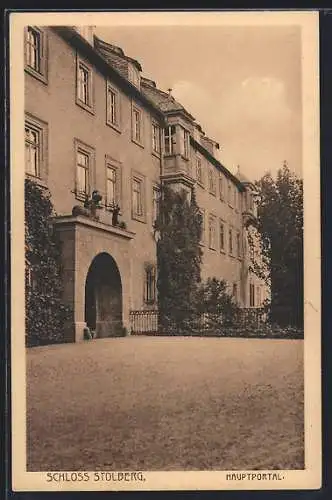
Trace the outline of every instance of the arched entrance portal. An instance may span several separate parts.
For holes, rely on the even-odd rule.
[[[88,271],[85,287],[85,321],[90,329],[95,330],[97,337],[107,337],[117,335],[119,329],[122,325],[122,287],[120,274],[116,263],[110,255],[106,253],[101,253],[94,258]]]

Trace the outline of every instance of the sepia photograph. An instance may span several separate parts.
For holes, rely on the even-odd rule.
[[[320,384],[320,229],[318,23],[317,12],[238,12],[234,13],[144,12],[11,14],[11,82],[12,268],[13,488],[19,490],[288,489],[321,487]]]

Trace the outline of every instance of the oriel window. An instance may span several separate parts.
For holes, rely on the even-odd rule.
[[[167,127],[166,126],[164,138],[165,142],[165,155],[170,155],[174,154],[174,148],[175,136],[176,130],[174,125],[172,125]]]

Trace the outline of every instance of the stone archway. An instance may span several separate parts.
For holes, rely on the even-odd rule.
[[[122,286],[120,273],[117,265],[114,259],[107,253],[101,253],[94,258],[89,268],[85,285],[85,321],[88,327],[96,332],[96,336],[100,338],[105,337],[115,336],[119,334],[119,330],[122,326]]]

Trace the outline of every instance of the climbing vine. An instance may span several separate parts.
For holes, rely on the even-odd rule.
[[[69,307],[64,304],[62,300],[61,253],[60,241],[53,229],[52,218],[55,214],[49,191],[39,186],[33,181],[26,179],[25,184],[25,249],[26,329],[26,342],[28,346],[32,346],[51,343],[55,343],[63,341],[64,324],[70,313]]]

